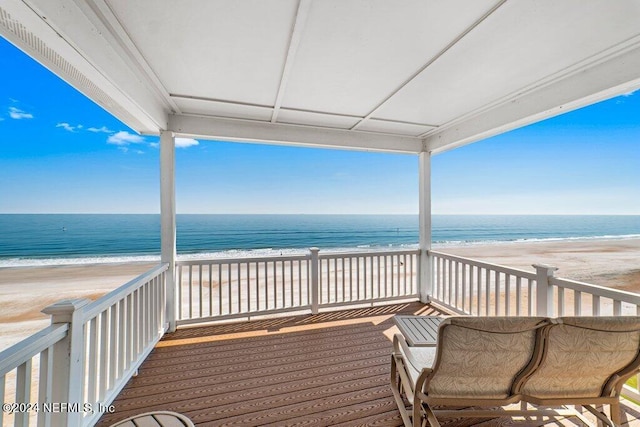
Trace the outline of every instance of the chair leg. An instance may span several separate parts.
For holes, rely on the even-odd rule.
[[[619,426],[621,423],[621,409],[620,404],[621,403],[618,402],[610,404],[610,418],[615,425]]]
[[[412,416],[413,420],[413,427],[423,427],[426,420],[423,419],[421,412],[421,406],[419,401],[416,396],[414,399],[413,404],[413,412]]]
[[[423,425],[427,425],[427,422],[430,427],[441,427],[441,425],[437,419],[434,413],[427,403],[422,404],[424,405],[417,405],[419,406],[424,410],[425,416],[423,419]]]
[[[412,427],[413,425],[411,420],[410,415],[405,407],[404,401],[402,397],[403,392],[403,388],[402,381],[399,380],[398,375],[397,368],[397,364],[394,356],[392,354],[391,359],[391,373],[390,377],[391,387],[392,392],[405,427]]]

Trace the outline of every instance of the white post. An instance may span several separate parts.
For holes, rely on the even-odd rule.
[[[173,332],[176,328],[176,283],[175,272],[176,250],[176,215],[175,192],[175,138],[173,132],[167,131],[162,131],[160,135],[160,169],[161,211],[161,263],[168,263],[169,267],[166,276],[166,304],[165,311],[168,324],[168,332]]]
[[[68,403],[68,410],[51,412],[51,425],[68,426],[80,426],[82,422],[83,412],[84,366],[84,326],[82,320],[82,308],[91,302],[87,298],[61,301],[49,306],[42,310],[43,313],[50,315],[52,324],[69,323],[69,330],[66,337],[53,345],[53,357],[51,393],[51,403]]]
[[[431,261],[428,252],[431,248],[432,230],[431,205],[431,152],[422,151],[419,156],[419,245],[420,251],[419,274],[419,292],[421,302],[428,303],[432,294],[432,270]]]
[[[537,316],[554,316],[553,289],[549,283],[549,278],[553,277],[557,268],[552,266],[541,264],[534,264],[533,266],[536,270],[536,296]]]
[[[310,248],[311,256],[310,277],[311,275],[311,308],[312,314],[317,314],[319,311],[319,276],[320,272],[319,263],[319,248],[315,247]]]

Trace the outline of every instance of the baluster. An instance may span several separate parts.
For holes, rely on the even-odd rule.
[[[108,387],[110,389],[114,386],[117,375],[118,336],[119,334],[117,320],[117,307],[114,303],[108,310],[110,311],[110,345],[108,349],[109,355],[109,364]],[[145,328],[145,333],[147,333],[148,328]],[[149,314],[145,311],[145,315]],[[147,341],[145,340],[145,345]]]
[[[127,312],[125,305],[125,299],[123,299],[118,302],[118,330],[118,365],[119,373],[118,378],[125,370],[126,342],[126,338],[127,327],[126,329],[127,320],[126,316]],[[155,314],[158,310],[154,310]]]
[[[483,269],[485,272],[485,287],[484,285],[485,293],[486,304],[485,309],[485,315],[489,317],[490,303],[490,272],[492,272],[488,269]]]
[[[99,361],[98,365],[100,369],[99,370],[98,382],[99,386],[98,391],[98,400],[102,401],[108,388],[107,380],[108,352],[107,348],[108,332],[108,310],[105,310],[100,313],[100,345],[97,360]],[[139,329],[136,328],[135,333],[137,340],[139,335]],[[136,342],[136,351],[138,347],[138,342]]]
[[[256,279],[255,277],[256,285],[256,311],[259,311],[261,306],[260,305],[260,280],[259,275],[260,277],[259,271],[260,271],[258,262],[256,262],[255,265]]]
[[[328,279],[327,286],[331,288],[331,283],[333,283],[333,293],[328,300],[328,302],[338,302],[339,299],[338,294],[339,293],[338,286],[338,258],[333,258],[327,262],[329,272],[333,271],[333,275],[328,274]],[[333,264],[333,270],[331,267],[331,260]]]
[[[360,269],[361,257],[357,256],[355,257],[356,265],[356,289],[355,287],[356,299],[358,301],[360,301],[360,290],[361,286],[360,275]]]
[[[494,272],[495,282],[494,288],[495,298],[495,314],[497,317],[500,313],[500,302],[501,298],[500,279],[500,274],[499,270]]]
[[[574,315],[576,316],[580,316],[582,312],[582,292],[580,291],[574,291]]]
[[[128,302],[128,321],[127,327],[128,329],[126,345],[126,368],[129,369],[130,368],[134,358],[134,354],[133,356],[135,342],[134,335],[135,325],[134,327],[135,319],[134,304],[135,302],[134,297],[134,293],[132,293],[127,296]],[[97,318],[94,318],[94,322],[97,327]],[[97,363],[97,355],[93,363]]]
[[[268,263],[266,260],[264,263],[264,279],[265,301],[265,309],[268,310],[270,306],[270,299],[269,294],[270,296],[269,287],[268,267]]]
[[[198,264],[197,269],[198,267],[198,286],[199,294],[198,292],[199,300],[198,298],[199,313],[199,317],[202,318],[203,316],[203,279],[202,272],[203,266],[202,264]]]
[[[37,427],[49,427],[51,424],[50,413],[42,410],[42,405],[45,403],[52,402],[52,379],[53,359],[52,355],[53,351],[53,346],[45,349],[40,353],[40,358],[38,393],[38,402],[40,406],[40,411],[37,416]],[[4,375],[0,379],[0,402],[5,402],[4,397]],[[0,425],[4,425],[2,418],[2,411],[0,411]],[[94,389],[94,397],[95,395],[95,377],[92,378]],[[94,404],[95,400],[95,396],[93,400],[88,401]],[[93,366],[95,366],[95,360],[89,359],[94,361]]]
[[[345,277],[346,271],[345,262],[345,258],[340,258],[340,259],[342,271],[341,278],[342,276],[342,286],[341,284],[342,290],[342,302],[346,301],[346,275]]]
[[[510,299],[511,293],[511,274],[506,274],[505,272],[505,315],[509,317],[511,310],[511,303]]]
[[[596,295],[592,295],[592,315],[595,316],[599,316],[600,314],[600,296]]]
[[[285,274],[284,261],[280,261],[281,267],[281,281],[280,279],[281,287],[281,301],[282,307],[281,305],[282,309],[285,305],[286,298],[285,293],[286,286],[285,285]]]
[[[208,303],[209,307],[209,316],[213,316],[213,287],[212,283],[213,279],[213,275],[212,272],[213,264],[209,263],[208,266],[208,270],[209,292],[209,299]]]
[[[619,300],[614,300],[613,303],[613,315],[616,316],[620,316],[622,312],[622,302]]]
[[[476,315],[479,316],[481,315],[482,289],[482,274],[481,269],[479,266],[475,266],[476,274],[477,297],[477,311]]]
[[[467,304],[467,280],[466,276],[467,272],[467,264],[462,263],[460,267],[461,267],[461,275],[462,297],[462,310],[466,312],[467,312],[466,308]],[[471,311],[469,308],[469,312]]]
[[[233,300],[232,277],[232,269],[233,263],[229,262],[227,265],[227,290],[228,308],[228,312],[230,315],[233,311]],[[275,264],[274,266],[274,277],[275,275]]]
[[[237,286],[238,292],[237,290],[238,304],[238,312],[242,312],[242,298],[241,294],[242,290],[242,264],[243,263],[239,262],[235,265],[237,265]]]
[[[180,320],[184,319],[183,312],[182,296],[183,292],[182,273],[183,268],[182,265],[178,265],[177,281],[177,285],[178,289],[177,288],[178,306],[178,311],[179,315],[178,316]]]
[[[392,256],[388,256],[390,257],[385,256],[385,279],[386,283],[388,280],[388,276],[390,276],[390,292],[391,296],[395,296],[395,292],[394,287],[395,287],[394,272],[394,257]]]
[[[247,313],[251,312],[251,305],[250,272],[250,262],[246,262],[239,265],[239,271],[244,272],[244,283],[246,284],[245,288],[246,294],[246,307],[245,309]],[[242,305],[240,302],[239,307],[242,312]],[[239,286],[240,288],[240,283]]]
[[[17,367],[16,378],[16,388],[15,403],[19,404],[22,403],[30,403],[31,389],[32,361],[32,357]],[[16,411],[14,414],[14,425],[27,427],[29,423],[29,412],[25,411]]]
[[[520,276],[516,276],[516,316],[520,316],[521,314],[522,293],[521,291],[522,281]]]
[[[528,279],[528,315],[530,316],[532,315],[534,311],[533,307],[534,307],[533,283],[531,279]]]
[[[296,266],[298,274],[298,295],[297,306],[302,306],[304,305],[303,300],[302,275],[302,271],[303,261],[301,260],[297,260],[296,262]]]
[[[94,403],[98,400],[96,399],[97,373],[97,347],[98,343],[97,338],[97,318],[89,319],[87,331],[89,335],[88,346],[88,378],[87,401],[90,403]]]
[[[188,265],[188,303],[189,319],[193,319],[193,288],[192,290],[193,282],[192,271],[193,267],[192,265]]]
[[[558,286],[557,291],[557,303],[558,309],[557,316],[559,317],[564,316],[565,310],[564,288]]]

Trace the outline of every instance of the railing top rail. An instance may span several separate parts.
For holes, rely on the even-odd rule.
[[[0,353],[0,376],[2,376],[19,366],[37,354],[61,340],[65,337],[69,328],[68,323],[62,323],[49,326],[1,352]]]
[[[601,286],[557,277],[550,277],[549,280],[550,285],[570,289],[581,292],[583,292],[615,300],[626,302],[637,305],[640,305],[640,294]]]
[[[420,249],[395,249],[391,250],[367,250],[359,251],[337,252],[319,252],[319,258],[323,259],[332,258],[348,258],[359,257],[374,256],[407,255],[420,254]]]
[[[91,319],[129,294],[139,288],[146,283],[152,278],[169,269],[169,263],[163,263],[155,267],[105,295],[82,308],[83,312],[82,322],[85,322]]]
[[[306,260],[310,258],[311,254],[302,254],[298,255],[270,255],[258,257],[219,258],[200,259],[186,260],[176,260],[176,266],[182,266],[197,265],[210,264],[214,265],[221,264],[252,263],[259,262],[290,261]]]
[[[528,271],[499,265],[468,258],[458,256],[435,251],[429,250],[427,254],[449,260],[461,262],[479,267],[497,271],[503,273],[522,277],[531,280],[536,280],[536,273]]]

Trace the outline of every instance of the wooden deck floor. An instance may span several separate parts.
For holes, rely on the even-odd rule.
[[[401,426],[402,422],[391,393],[389,377],[391,337],[397,330],[391,318],[396,314],[440,315],[445,313],[431,306],[411,303],[389,306],[221,325],[184,328],[164,337],[141,367],[138,376],[132,379],[114,402],[116,413],[104,415],[97,426],[104,426],[139,413],[157,410],[170,410],[185,414],[198,426]],[[627,405],[625,417],[628,425],[640,427],[640,407]],[[449,427],[477,425],[478,421],[444,420]],[[513,424],[510,420],[497,419],[481,422],[482,427]],[[546,423],[528,421],[517,425],[540,425]],[[567,420],[561,424],[577,425]]]

